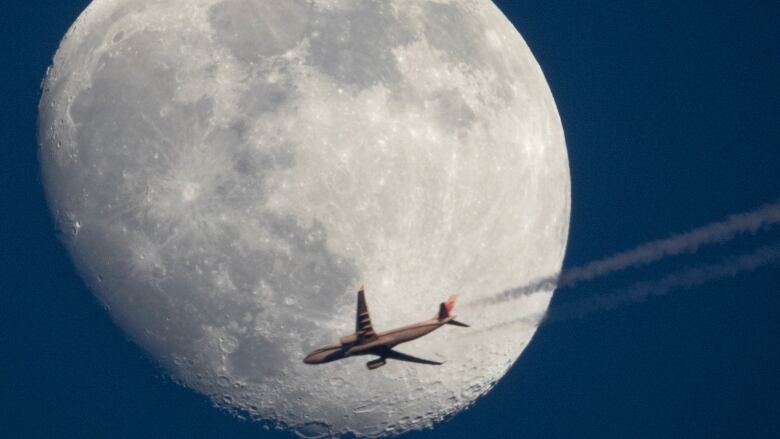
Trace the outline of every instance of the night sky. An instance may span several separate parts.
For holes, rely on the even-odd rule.
[[[507,0],[496,2],[523,35],[543,69],[555,97],[566,134],[572,179],[572,218],[565,267],[571,267],[780,200],[780,3],[767,1],[601,2]],[[177,385],[116,327],[79,278],[55,233],[44,199],[37,161],[36,123],[39,86],[62,36],[89,2],[82,0],[10,1],[3,14],[2,116],[0,246],[0,438],[161,438],[288,438],[291,433],[268,431],[213,408],[207,398]],[[414,438],[603,437],[780,437],[780,265],[776,265],[604,312],[542,326],[520,359],[495,388],[470,409],[431,430],[407,435]],[[569,302],[619,289],[780,241],[780,226],[728,242],[558,291],[553,299],[551,315]]]

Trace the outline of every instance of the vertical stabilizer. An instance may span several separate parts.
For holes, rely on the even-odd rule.
[[[440,321],[448,320],[445,323],[457,326],[466,327],[470,327],[467,324],[454,320],[455,315],[453,313],[455,305],[457,299],[457,295],[453,294],[447,301],[440,304],[439,311],[437,318]]]
[[[453,293],[453,295],[449,297],[447,301],[440,304],[439,311],[437,316],[438,320],[443,320],[448,318],[451,316],[454,309],[455,303],[457,299],[457,295]]]

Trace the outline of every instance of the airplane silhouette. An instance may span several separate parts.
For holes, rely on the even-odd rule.
[[[318,349],[306,356],[303,361],[307,364],[319,364],[326,363],[357,355],[374,355],[380,357],[366,363],[367,368],[372,370],[385,365],[387,359],[392,359],[430,365],[439,365],[443,363],[416,357],[393,350],[396,345],[416,339],[428,334],[446,324],[464,327],[470,326],[454,320],[455,316],[452,312],[454,308],[457,296],[453,295],[445,302],[440,304],[438,313],[431,319],[377,334],[373,329],[370,319],[365,298],[364,289],[362,285],[357,294],[357,305],[356,328],[354,333],[343,337],[339,340],[339,344]]]

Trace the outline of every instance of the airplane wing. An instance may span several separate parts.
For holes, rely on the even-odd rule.
[[[399,352],[389,348],[387,348],[381,352],[381,356],[385,358],[395,359],[395,360],[431,365],[441,365],[444,363],[420,358],[410,355]]]
[[[363,287],[362,286],[358,292],[357,302],[356,329],[355,331],[361,341],[366,341],[375,339],[376,335],[373,329],[368,311]]]

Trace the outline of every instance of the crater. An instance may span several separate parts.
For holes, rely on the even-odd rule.
[[[331,432],[330,428],[326,423],[322,422],[309,422],[296,427],[296,434],[300,437],[306,439],[318,439],[327,437],[331,436]]]

